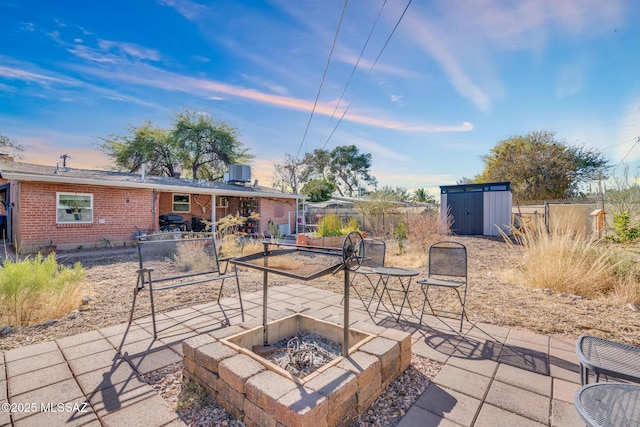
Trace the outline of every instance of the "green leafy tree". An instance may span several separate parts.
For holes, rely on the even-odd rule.
[[[514,136],[500,142],[491,150],[490,154],[483,157],[486,169],[476,178],[476,182],[510,181],[515,200],[547,200],[573,196],[579,194],[579,185],[595,178],[605,170],[608,163],[601,152],[583,147],[568,146],[556,139],[555,132],[545,131],[534,131],[524,135]]]
[[[331,151],[321,149],[317,149],[312,153],[307,153],[303,162],[307,165],[308,169],[304,177],[305,182],[315,179],[333,182],[338,192],[341,196],[349,195],[350,197],[358,194],[361,189],[367,185],[376,186],[377,182],[376,178],[370,174],[371,162],[371,154],[365,153],[360,153],[358,149],[355,145],[348,146],[339,146]]]
[[[334,182],[324,179],[320,179],[316,178],[309,181],[310,182],[305,183],[301,190],[301,193],[307,195],[310,202],[317,202],[326,201],[330,199],[332,195],[336,188],[336,186]]]
[[[415,202],[424,203],[436,203],[436,201],[435,196],[430,193],[427,189],[423,188],[419,188],[414,190],[412,195],[411,196],[411,200]]]
[[[374,200],[392,202],[405,202],[410,200],[410,196],[408,194],[406,189],[402,187],[397,187],[385,186],[369,193],[369,199]]]
[[[23,146],[12,140],[4,135],[0,134],[0,152],[6,154],[15,158],[22,158],[22,154],[24,150]]]
[[[129,128],[129,135],[123,136],[112,135],[101,140],[100,148],[114,161],[115,169],[136,172],[140,170],[143,164],[147,165],[149,174],[168,176],[174,176],[181,171],[188,171],[187,175],[197,179],[221,180],[229,164],[244,163],[252,158],[248,151],[238,139],[237,131],[223,122],[216,122],[209,116],[184,109],[173,118],[173,126],[169,129],[162,129],[147,121],[143,126]]]
[[[174,176],[180,171],[180,162],[178,148],[169,131],[155,126],[149,121],[138,127],[129,127],[129,136],[121,136],[113,135],[102,139],[101,149],[112,159],[117,169],[132,172],[139,171],[144,163],[147,167],[148,174],[164,176]]]
[[[371,154],[360,153],[358,149],[354,144],[349,146],[339,146],[332,150],[330,154],[331,161],[329,167],[330,173],[336,178],[337,190],[342,196],[347,195],[351,197],[357,194],[363,182],[375,187],[377,184],[377,179],[370,174],[371,162]]]
[[[237,130],[222,122],[216,122],[211,116],[194,112],[189,110],[185,110],[175,115],[173,128],[171,133],[174,141],[180,147],[179,154],[183,168],[191,170],[191,177],[213,180],[221,180],[230,164],[245,163],[252,158],[248,151],[238,139]]]

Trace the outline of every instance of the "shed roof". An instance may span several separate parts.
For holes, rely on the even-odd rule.
[[[208,194],[243,197],[272,197],[296,199],[303,199],[302,195],[290,193],[283,193],[267,187],[257,186],[243,186],[211,181],[151,175],[147,174],[143,178],[142,174],[101,170],[94,170],[71,168],[64,169],[50,166],[8,161],[1,161],[0,166],[0,177],[8,180],[42,182],[66,184],[80,184],[126,188],[149,189],[163,191]]]

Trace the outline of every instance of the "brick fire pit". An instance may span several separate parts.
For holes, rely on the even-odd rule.
[[[349,356],[338,358],[303,378],[297,378],[252,351],[252,345],[261,344],[263,327],[257,327],[238,334],[236,329],[230,328],[228,336],[218,339],[208,335],[201,335],[188,340],[183,343],[185,377],[200,384],[210,396],[236,418],[251,426],[310,426],[314,427],[348,425],[378,397],[386,386],[394,380],[409,366],[411,359],[411,334],[392,329],[386,329],[378,333],[368,333],[351,329]],[[342,326],[300,314],[291,316],[269,323],[269,337],[273,342],[289,336],[297,331],[313,331],[330,340],[341,342]]]

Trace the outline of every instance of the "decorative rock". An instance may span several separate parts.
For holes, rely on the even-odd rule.
[[[12,328],[9,326],[5,326],[0,329],[0,336],[4,336],[8,335],[12,332]]]
[[[82,299],[82,305],[87,305],[91,300],[92,302],[92,298],[88,296],[87,296]]]

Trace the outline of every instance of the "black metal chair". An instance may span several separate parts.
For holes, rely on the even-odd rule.
[[[462,330],[463,320],[467,317],[465,309],[468,279],[468,274],[467,251],[465,246],[457,242],[445,241],[434,243],[429,249],[428,270],[428,277],[417,281],[422,287],[424,298],[422,312],[420,318],[421,325],[426,304],[428,304],[433,314],[436,314],[428,297],[428,291],[431,286],[447,288],[455,290],[461,304],[460,323],[460,331]],[[463,288],[463,295],[460,294],[460,288]],[[439,310],[439,312],[444,312],[444,310]]]
[[[355,291],[367,309],[377,294],[380,277],[378,273],[373,270],[377,267],[383,267],[385,262],[386,250],[386,242],[380,239],[370,238],[363,239],[362,262],[358,269],[350,272],[351,276],[350,285]],[[354,285],[355,280],[360,274],[370,283],[372,290],[372,294],[367,305],[365,300],[358,290]],[[375,285],[372,278],[377,280]]]

